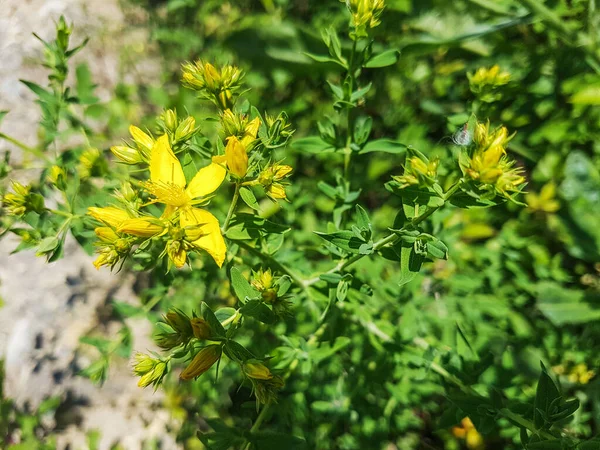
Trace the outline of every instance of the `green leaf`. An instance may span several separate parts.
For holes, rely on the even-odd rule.
[[[314,232],[320,237],[331,243],[337,247],[354,254],[362,254],[367,255],[373,253],[373,242],[367,242],[358,238],[352,231],[339,231],[331,233]]]
[[[377,140],[369,141],[359,152],[359,154],[364,154],[374,152],[380,152],[394,154],[402,154],[406,152],[407,146],[396,141],[385,139],[379,139]]]
[[[400,277],[398,281],[399,286],[402,286],[412,281],[420,270],[422,264],[424,260],[424,257],[416,254],[413,245],[403,244],[397,247],[400,253]]]
[[[534,401],[534,423],[537,429],[541,429],[547,426],[544,416],[548,416],[551,414],[550,405],[561,396],[556,385],[552,379],[548,374],[545,366],[541,364],[542,369],[538,383],[535,400]]]
[[[123,318],[127,318],[145,314],[143,309],[133,305],[124,302],[114,301],[113,300],[112,305],[119,316]]]
[[[245,316],[252,317],[264,323],[268,324],[272,324],[276,322],[277,318],[271,309],[264,303],[260,300],[250,300],[245,304],[241,307],[239,311]]]
[[[226,333],[225,330],[216,316],[210,307],[203,301],[201,304],[201,315],[203,319],[207,321],[210,327],[211,331],[211,339],[220,338],[224,338]]]
[[[231,307],[223,307],[214,312],[217,319],[219,322],[223,322],[231,317],[235,314],[236,314],[236,309]]]
[[[567,324],[581,324],[596,321],[600,319],[600,308],[594,306],[594,303],[598,304],[598,296],[592,296],[590,293],[590,299],[595,303],[587,302],[585,294],[581,291],[564,288],[555,283],[549,282],[545,282],[537,284],[537,306],[542,312],[554,325],[559,326]]]
[[[317,154],[327,152],[331,152],[335,151],[335,147],[328,143],[322,140],[321,137],[316,136],[312,136],[294,140],[291,144],[291,148],[301,152],[312,154]]]
[[[246,205],[255,210],[259,210],[259,206],[252,190],[248,187],[244,186],[240,188],[240,196]]]
[[[256,215],[243,213],[237,213],[230,222],[230,226],[225,234],[227,238],[234,240],[245,240],[258,239],[269,234],[276,233],[284,233],[290,229],[286,226],[277,224],[261,217]]]
[[[230,271],[230,275],[231,283],[235,293],[239,300],[241,304],[245,304],[249,300],[256,299],[260,297],[260,293],[255,289],[251,285],[237,268],[233,267]]]
[[[225,354],[231,359],[238,362],[244,362],[251,359],[255,359],[255,356],[248,350],[243,346],[237,342],[232,340],[230,340],[225,343],[224,350]]]
[[[383,52],[372,56],[366,63],[363,67],[370,68],[377,68],[386,67],[394,64],[399,60],[400,51],[394,49]]]

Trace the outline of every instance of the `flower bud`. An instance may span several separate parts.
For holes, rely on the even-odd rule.
[[[172,240],[167,243],[167,253],[171,261],[172,261],[176,268],[180,268],[184,266],[187,260],[187,253],[184,245],[182,241],[178,240]]]
[[[106,243],[112,243],[118,239],[119,239],[119,237],[112,228],[108,227],[97,227],[94,231],[98,238],[102,241]]]
[[[141,218],[132,218],[124,220],[119,226],[117,230],[118,232],[146,238],[160,234],[165,230],[165,226],[159,219],[143,217]]]
[[[143,162],[143,159],[141,155],[139,150],[126,146],[112,146],[110,149],[113,154],[122,162],[126,164],[135,164]]]
[[[133,125],[129,126],[129,131],[133,139],[136,143],[140,151],[148,158],[149,158],[152,148],[154,144],[154,139],[147,134],[139,128]]]
[[[114,228],[118,228],[124,221],[130,218],[128,213],[124,210],[114,207],[89,207],[87,214],[91,216],[97,220],[105,224]]]
[[[177,125],[177,113],[173,109],[169,109],[164,111],[162,118],[166,129],[172,132],[176,131]]]
[[[248,156],[244,145],[234,136],[228,138],[227,147],[226,145],[225,154],[228,168],[232,174],[241,179],[243,179],[246,175],[248,167]]]
[[[249,362],[243,364],[243,370],[246,375],[250,378],[258,380],[270,380],[273,376],[269,369],[261,363],[247,363]]]
[[[64,191],[66,187],[66,173],[64,169],[59,166],[55,165],[51,167],[51,168],[48,174],[48,180],[60,190]]]
[[[211,329],[207,321],[201,318],[195,317],[190,320],[193,331],[194,336],[198,339],[205,340],[210,338],[211,334]]]
[[[194,117],[190,116],[180,123],[175,132],[175,136],[174,138],[176,142],[184,141],[193,135],[195,131],[195,121]]]
[[[209,370],[216,361],[218,361],[221,356],[221,346],[216,344],[214,345],[210,345],[203,348],[197,353],[189,365],[184,369],[180,375],[180,379],[185,380],[190,380],[199,376]]]

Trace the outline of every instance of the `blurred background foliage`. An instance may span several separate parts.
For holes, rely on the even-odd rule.
[[[453,151],[452,138],[472,114],[518,133],[508,146],[526,171],[528,184],[522,206],[509,202],[495,208],[462,210],[447,208],[432,218],[431,231],[449,246],[449,260],[430,263],[410,282],[399,286],[399,269],[391,262],[364,259],[354,267],[354,283],[370,279],[370,287],[356,286],[333,313],[327,333],[342,337],[309,352],[306,340],[312,331],[318,309],[308,300],[294,306],[293,317],[271,329],[261,323],[246,337],[259,354],[281,344],[273,361],[283,367],[296,357],[298,368],[287,381],[274,414],[263,428],[271,433],[260,448],[293,448],[293,443],[277,441],[278,431],[304,438],[311,449],[397,448],[402,449],[522,449],[518,429],[506,419],[476,424],[479,432],[468,433],[472,424],[457,425],[444,414],[460,403],[445,397],[450,389],[430,368],[433,361],[472,386],[491,386],[531,410],[542,360],[567,397],[579,399],[581,407],[564,427],[568,436],[591,439],[600,427],[600,383],[596,373],[600,364],[600,70],[597,48],[598,20],[594,0],[548,0],[541,11],[534,0],[387,0],[381,26],[373,30],[377,49],[399,49],[399,62],[387,68],[363,72],[363,82],[373,82],[364,109],[373,119],[372,138],[393,138],[432,157]],[[208,115],[192,92],[180,87],[181,63],[199,58],[216,63],[235,63],[247,71],[248,99],[267,112],[286,111],[296,131],[295,139],[318,133],[317,122],[333,113],[327,81],[340,82],[335,67],[316,62],[305,53],[328,54],[319,31],[325,28],[345,29],[348,19],[344,6],[335,0],[131,0],[122,4],[133,25],[150,29],[148,48],[134,49],[123,58],[125,73],[130,55],[155,51],[164,70],[159,85],[119,85],[111,102],[90,108],[89,116],[105,119],[105,134],[99,138],[105,150],[137,120],[152,128],[152,116],[167,107],[199,117]],[[207,376],[194,383],[166,385],[166,406],[184,423],[177,436],[186,448],[203,448],[195,435],[198,428],[234,434],[236,428],[249,428],[255,413],[247,387],[238,388],[237,373],[225,365],[217,383]],[[329,218],[335,205],[314,183],[315,178],[334,184],[341,163],[333,163],[332,155],[308,154],[293,146],[280,156],[296,169],[289,195],[291,202],[278,211],[278,222],[289,224],[295,231],[295,246],[318,261],[322,243],[313,233],[316,223]],[[155,319],[168,305],[191,311],[202,301],[225,306],[236,303],[225,278],[220,292],[206,292],[204,280],[220,275],[210,269],[180,274],[166,297],[170,276],[148,280],[140,296]],[[371,153],[357,156],[350,170],[362,183],[359,203],[369,210],[377,233],[384,233],[400,204],[382,185],[402,170],[403,159],[393,154]],[[510,74],[510,81],[489,97],[473,95],[467,74],[496,65]],[[279,259],[293,261],[299,271],[310,272],[309,265],[295,259],[296,248],[286,246]],[[84,89],[86,74],[84,65],[76,73]],[[280,336],[295,335],[283,345]],[[205,420],[220,415],[220,422]],[[221,442],[213,448],[229,448]]]

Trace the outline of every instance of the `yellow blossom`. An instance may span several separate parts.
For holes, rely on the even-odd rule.
[[[163,135],[157,139],[152,149],[150,160],[150,179],[146,184],[146,188],[154,196],[153,201],[167,205],[162,217],[169,218],[178,213],[180,228],[199,228],[201,232],[199,238],[191,242],[192,246],[198,249],[203,249],[211,255],[220,268],[223,264],[226,252],[226,247],[217,218],[209,212],[194,206],[200,198],[206,197],[217,189],[225,178],[226,170],[219,163],[214,161],[209,165],[199,170],[188,184],[186,181],[181,164],[171,149],[167,135]],[[180,247],[167,249],[177,258],[177,265],[181,262],[185,249]]]

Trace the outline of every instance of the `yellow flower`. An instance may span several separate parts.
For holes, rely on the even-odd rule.
[[[151,153],[150,160],[150,179],[146,184],[146,188],[154,197],[153,201],[167,205],[162,217],[169,218],[174,214],[178,212],[181,229],[201,229],[200,237],[190,244],[196,248],[202,249],[210,254],[220,268],[225,260],[226,247],[217,218],[207,211],[193,206],[202,198],[214,192],[222,183],[226,174],[225,168],[214,160],[210,165],[199,170],[188,184],[186,181],[181,164],[171,149],[167,135],[163,135],[157,139]],[[173,254],[176,255],[180,264],[184,249],[172,249]]]
[[[356,30],[355,31],[357,36],[367,36],[366,29],[378,26],[381,22],[379,19],[385,7],[385,3],[384,0],[340,0],[345,2],[352,15],[352,24]]]
[[[210,345],[203,348],[198,352],[186,369],[179,375],[182,380],[190,380],[199,376],[208,370],[221,356],[221,346],[216,344],[214,345]]]
[[[225,153],[227,165],[231,173],[240,179],[243,179],[246,175],[248,167],[248,157],[245,146],[236,136],[232,136],[228,138],[227,145],[225,149]]]

